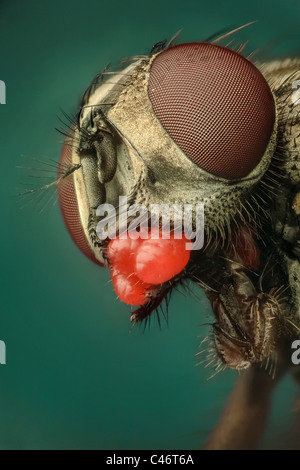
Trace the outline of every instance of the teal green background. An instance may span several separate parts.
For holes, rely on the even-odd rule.
[[[259,48],[266,57],[299,52],[299,33],[300,9],[298,1],[259,0],[239,1],[95,1],[4,1],[0,2],[0,79],[5,81],[7,89],[7,105],[0,105],[1,243],[1,295],[0,338],[6,342],[8,364],[0,366],[0,449],[200,449],[209,432],[213,429],[236,376],[234,372],[226,371],[207,381],[214,370],[196,366],[200,340],[208,334],[213,320],[208,303],[200,289],[190,293],[174,293],[170,304],[168,325],[163,320],[161,330],[154,319],[149,328],[130,327],[130,308],[117,300],[111,285],[108,272],[94,265],[82,255],[72,243],[53,198],[41,213],[51,194],[17,198],[17,194],[31,185],[43,185],[47,180],[29,175],[45,176],[42,169],[49,168],[36,160],[58,161],[62,139],[54,128],[59,126],[60,108],[71,114],[75,112],[81,95],[96,73],[125,56],[147,53],[155,42],[171,37],[182,27],[181,41],[201,40],[222,29],[235,27],[256,19],[261,21],[238,34],[238,40],[249,39],[248,53]],[[273,409],[263,447],[276,447],[278,438],[291,422],[290,410],[297,388],[288,377],[281,384],[274,397]],[[42,168],[38,172],[17,166]]]

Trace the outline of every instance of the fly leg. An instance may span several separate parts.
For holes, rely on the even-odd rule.
[[[230,283],[224,284],[221,290],[217,292],[208,291],[207,295],[211,302],[216,321],[213,326],[216,351],[220,359],[227,367],[237,370],[247,369],[252,364],[261,363],[266,359],[271,358],[283,329],[282,310],[284,308],[276,294],[276,289],[271,289],[269,293],[259,292],[249,277],[244,267],[235,263],[230,263],[231,275]]]
[[[285,279],[278,265],[271,260],[270,264],[272,268],[265,281],[266,292],[262,291],[261,277],[252,277],[244,267],[234,262],[229,262],[227,269],[228,277],[224,279],[223,285],[216,291],[207,291],[206,293],[211,302],[216,321],[213,326],[216,351],[221,362],[230,368],[242,371],[229,398],[219,421],[206,442],[205,449],[252,449],[257,447],[266,425],[269,412],[272,392],[282,377],[291,366],[290,351],[290,340],[287,334],[288,329],[285,323],[288,314],[286,301],[278,293],[278,288],[272,286],[280,285]]]
[[[235,450],[256,449],[266,426],[269,412],[272,392],[287,369],[287,365],[283,359],[277,367],[277,373],[274,380],[259,364],[253,365],[239,376],[229,398],[218,423],[209,436],[204,448],[206,450]]]

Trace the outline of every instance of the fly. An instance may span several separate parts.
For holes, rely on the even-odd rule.
[[[170,41],[158,42],[148,55],[135,57],[120,70],[111,72],[109,67],[98,75],[84,94],[77,116],[67,123],[66,138],[60,160],[57,184],[60,205],[67,228],[79,249],[95,263],[110,270],[116,294],[125,302],[139,307],[130,315],[135,324],[149,318],[178,284],[191,281],[201,286],[210,300],[214,317],[210,336],[204,340],[208,345],[206,363],[215,367],[215,374],[226,367],[238,370],[248,369],[252,382],[261,380],[261,365],[275,380],[292,367],[290,345],[300,334],[300,160],[299,156],[300,136],[299,101],[294,92],[300,77],[300,59],[289,59],[260,64],[253,61],[253,55],[243,56],[245,44],[233,45],[231,37],[238,29],[203,42],[177,44],[177,36]],[[204,249],[186,254],[176,238],[177,219],[174,212],[170,219],[171,235],[164,241],[163,207],[190,205],[195,210],[198,203],[204,206]],[[103,216],[99,214],[99,207],[113,207],[118,217],[122,216],[119,201],[120,196],[127,198],[128,206],[136,205],[139,217],[143,206],[147,209],[136,233],[150,234],[150,220],[147,214],[153,204],[161,208],[156,226],[159,244],[141,236],[137,242],[129,229],[132,217],[127,218],[125,228],[117,225],[115,238],[101,237],[98,228]]]

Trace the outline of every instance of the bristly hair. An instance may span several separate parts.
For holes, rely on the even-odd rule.
[[[182,272],[172,279],[160,285],[157,291],[150,297],[148,302],[141,306],[132,313],[130,319],[134,324],[141,323],[145,326],[150,325],[150,319],[154,314],[158,320],[159,325],[161,324],[160,319],[160,315],[162,315],[168,324],[168,317],[169,305],[172,293],[174,289],[177,290],[179,286],[183,284],[187,279],[187,275],[185,269]]]
[[[195,356],[200,359],[196,364],[196,366],[201,366],[205,368],[214,369],[212,374],[206,380],[210,380],[220,373],[227,369],[226,365],[220,358],[216,350],[214,337],[211,331],[207,336],[206,335],[200,343],[200,351],[197,352]],[[202,348],[205,343],[207,343],[207,347]]]
[[[61,165],[56,161],[49,159],[46,161],[31,157],[25,157],[32,162],[32,166],[27,166],[19,165],[17,168],[31,172],[23,179],[22,184],[26,186],[26,189],[18,193],[17,197],[22,204],[22,208],[34,203],[40,213],[44,212],[51,204],[55,205],[57,202],[57,198],[56,193],[58,185],[66,178],[73,174],[73,172],[81,168],[81,164],[67,165]],[[44,184],[41,185],[41,179],[43,179]]]

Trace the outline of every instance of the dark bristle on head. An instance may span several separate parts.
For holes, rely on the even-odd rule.
[[[155,54],[163,50],[166,46],[167,40],[162,40],[164,41],[160,41],[155,44],[154,45],[151,50],[150,53],[150,55]]]

